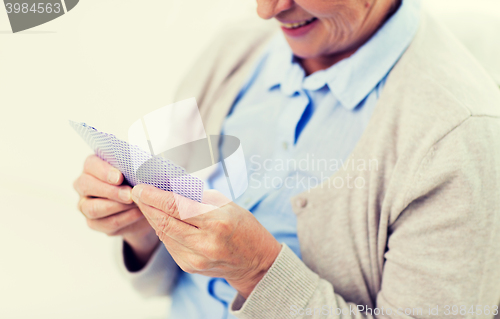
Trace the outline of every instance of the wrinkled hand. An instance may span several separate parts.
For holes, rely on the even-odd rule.
[[[144,216],[135,203],[131,200],[131,186],[122,185],[124,179],[121,172],[96,156],[92,155],[86,159],[83,172],[75,181],[73,185],[80,196],[78,207],[85,217],[88,225],[91,229],[104,233],[110,236],[122,236],[132,248],[139,262],[144,264],[149,258],[159,241],[155,233]]]
[[[189,209],[200,212],[210,211],[201,215],[181,220],[176,202],[181,196],[147,185],[137,185],[132,192],[132,197],[156,232],[156,233],[180,268],[189,273],[196,273],[208,276],[225,278],[243,297],[247,298],[256,285],[262,278],[275,260],[281,249],[281,245],[257,220],[250,212],[231,202],[219,208],[217,203],[224,203],[228,202],[222,194],[216,191],[205,191],[203,198],[204,202],[209,202],[217,205],[202,204],[183,198],[185,204],[189,205]]]

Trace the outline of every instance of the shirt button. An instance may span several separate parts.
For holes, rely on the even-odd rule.
[[[284,150],[287,150],[288,148],[288,143],[287,142],[283,142],[283,144],[282,145]]]
[[[296,206],[301,208],[305,208],[307,205],[308,204],[307,199],[303,198],[298,198],[296,201]]]

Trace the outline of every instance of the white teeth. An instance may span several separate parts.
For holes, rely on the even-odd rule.
[[[312,19],[297,23],[281,23],[282,26],[288,29],[293,29],[301,27],[313,21],[316,18],[312,18]]]

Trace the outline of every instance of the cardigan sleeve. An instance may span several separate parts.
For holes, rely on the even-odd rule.
[[[130,269],[130,259],[133,258],[127,244],[121,238],[117,238],[115,245],[116,259],[122,274],[132,285],[139,293],[145,297],[169,295],[174,287],[176,282],[180,269],[171,256],[163,244],[159,244],[146,265],[137,271]]]
[[[397,212],[393,222],[387,229],[388,237],[380,291],[374,297],[374,307],[367,311],[366,306],[351,303],[335,292],[335,287],[312,271],[285,245],[274,263],[246,300],[238,294],[230,306],[231,313],[239,318],[425,318],[493,318],[498,311],[500,294],[500,118],[484,116],[469,117],[431,147],[414,173],[414,182],[401,187],[401,193],[406,199],[404,209]],[[331,250],[337,249],[325,242],[324,249]],[[457,306],[458,312],[454,314],[453,306]]]

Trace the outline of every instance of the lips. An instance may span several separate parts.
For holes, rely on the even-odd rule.
[[[319,20],[317,18],[313,17],[313,18],[307,20],[299,21],[300,22],[287,23],[280,21],[281,27],[284,33],[289,36],[293,37],[297,37],[302,36],[306,34],[310,31],[317,25]]]
[[[287,23],[281,22],[282,27],[288,29],[296,29],[302,27],[311,23],[315,21],[318,18],[313,17],[311,19],[295,23]]]

